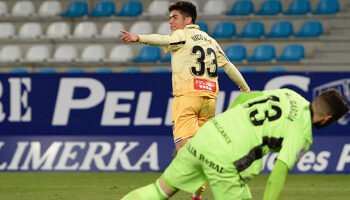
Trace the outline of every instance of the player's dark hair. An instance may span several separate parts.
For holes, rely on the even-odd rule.
[[[188,1],[178,1],[171,4],[170,5],[168,11],[169,9],[169,13],[170,12],[174,10],[176,10],[180,12],[183,16],[187,17],[191,17],[192,19],[192,23],[194,24],[196,20],[197,16],[196,6],[192,3]]]
[[[321,93],[315,100],[315,102],[318,102],[319,106],[323,106],[322,107],[321,109],[325,109],[323,114],[332,115],[332,122],[335,122],[348,112],[349,112],[349,106],[346,101],[342,94],[338,91],[334,89],[330,89]]]

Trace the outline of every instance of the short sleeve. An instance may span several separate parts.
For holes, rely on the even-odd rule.
[[[297,126],[301,128],[298,128],[295,126],[289,128],[289,133],[287,137],[285,137],[282,143],[282,147],[277,158],[278,159],[282,161],[287,165],[289,170],[293,170],[292,169],[297,161],[298,162],[302,157],[309,149],[311,145],[310,141],[306,139],[305,134],[306,136],[308,131],[307,127],[306,129],[302,126]]]

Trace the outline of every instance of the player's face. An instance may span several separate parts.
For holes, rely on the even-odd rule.
[[[187,26],[185,25],[189,25],[191,21],[191,17],[186,17],[179,12],[180,11],[174,10],[172,11],[171,12],[169,18],[169,23],[171,31],[175,31],[179,29],[183,29]]]

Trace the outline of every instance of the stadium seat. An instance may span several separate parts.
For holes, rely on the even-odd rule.
[[[225,73],[225,70],[223,68],[219,67],[217,69],[217,73]]]
[[[226,13],[228,15],[249,15],[254,12],[254,5],[252,1],[250,0],[238,0],[233,4],[232,9],[231,11]]]
[[[270,33],[265,35],[266,38],[287,38],[292,35],[294,34],[293,25],[290,21],[280,21],[275,23],[274,23],[270,31]]]
[[[170,70],[166,68],[156,68],[151,71],[153,73],[170,73]]]
[[[198,25],[200,29],[201,30],[207,33],[208,33],[208,25],[204,22],[196,22],[196,25]]]
[[[338,0],[320,0],[317,6],[316,12],[315,10],[313,13],[314,14],[336,14],[339,10],[340,8]]]
[[[208,1],[207,1],[203,8],[203,14],[206,15],[221,15],[225,13],[227,8],[226,3],[226,1],[222,0],[210,0]]]
[[[170,34],[171,32],[170,26],[168,22],[164,22],[159,25],[156,33],[158,34],[165,35]]]
[[[300,32],[294,35],[297,37],[317,37],[323,34],[323,27],[321,22],[319,21],[308,21],[303,23],[299,31]]]
[[[135,16],[135,17],[143,13],[143,7],[141,2],[137,1],[128,1],[129,2],[125,2],[123,5],[120,13],[114,14],[117,16]]]
[[[37,73],[44,74],[52,74],[56,73],[56,70],[53,68],[44,68],[40,69]]]
[[[98,33],[97,27],[95,23],[93,22],[83,21],[85,22],[81,22],[75,27],[73,35],[74,38],[90,38],[95,37]]]
[[[8,15],[8,8],[6,2],[2,1],[0,1],[0,17],[3,17]]]
[[[96,69],[95,72],[96,73],[113,73],[113,71],[109,68],[98,68],[100,69]]]
[[[252,21],[245,24],[243,28],[242,33],[237,35],[237,37],[250,38],[258,38],[263,35],[264,35],[264,24],[260,22],[256,21]]]
[[[97,62],[101,61],[106,58],[106,53],[103,45],[97,44],[93,44],[95,45],[90,45],[84,48],[83,53],[82,51],[81,58],[77,60],[79,61],[84,62]]]
[[[280,0],[267,0],[263,2],[259,11],[255,13],[258,15],[276,15],[282,12],[282,2],[281,4]]]
[[[284,48],[280,57],[275,60],[280,61],[300,61],[300,59],[305,57],[305,53],[304,48],[302,45],[298,44],[291,44],[289,45],[288,45]]]
[[[230,61],[241,61],[247,57],[246,48],[242,45],[231,45],[225,49],[225,53],[227,57]]]
[[[165,57],[161,58],[161,62],[171,62],[171,54],[172,53],[168,52]]]
[[[244,68],[239,68],[239,71],[242,73],[255,73],[258,71],[254,68],[250,67],[242,67]]]
[[[131,61],[134,56],[133,53],[132,49],[130,46],[122,45],[116,45],[111,51],[109,55],[108,59],[105,60],[108,62],[126,62]]]
[[[19,61],[22,57],[22,52],[19,46],[15,45],[4,45],[0,51],[0,62],[14,62]]]
[[[33,2],[29,1],[17,1],[12,8],[11,13],[12,16],[27,17],[33,15],[34,15],[35,11]]]
[[[169,4],[169,1],[167,0],[153,0],[149,5],[146,13],[144,13],[145,15],[158,16],[164,16],[168,14],[168,10],[164,8],[168,8]]]
[[[111,1],[101,1],[96,4],[92,13],[87,15],[90,17],[108,17],[114,15],[116,13],[115,10],[115,3]]]
[[[148,21],[136,21],[131,27],[129,32],[136,34],[151,34],[153,33],[153,29],[152,24]]]
[[[127,73],[141,73],[141,70],[138,68],[129,68],[127,69],[126,69],[122,72]]]
[[[64,38],[69,36],[71,31],[69,26],[68,23],[64,22],[54,22],[50,24],[46,32],[46,37],[54,39],[55,38]]]
[[[159,47],[153,46],[144,46],[140,51],[138,57],[133,59],[133,62],[155,62],[160,59],[161,59],[161,52]]]
[[[19,33],[18,31],[18,36],[19,38],[30,39],[37,38],[42,36],[42,28],[40,24],[41,23],[35,22],[28,22],[24,24],[20,27]]]
[[[83,16],[88,14],[88,6],[87,2],[83,1],[74,1],[70,3],[66,11],[66,12],[61,14],[61,17],[83,17]]]
[[[49,61],[54,62],[71,62],[77,59],[78,55],[78,52],[75,46],[71,45],[60,45],[55,51],[52,59],[49,59]]]
[[[306,15],[311,9],[311,5],[309,0],[293,0],[290,4],[287,12],[284,12],[284,14],[289,15]]]
[[[258,45],[254,50],[251,58],[248,58],[248,61],[257,62],[267,62],[272,61],[270,60],[276,57],[275,49],[274,46],[266,44],[262,44],[264,45]]]
[[[104,38],[121,38],[119,37],[123,34],[119,31],[121,30],[125,30],[123,23],[114,21],[112,21],[107,23],[102,27],[102,29],[100,35],[97,35],[97,37]]]
[[[70,69],[69,70],[68,68],[67,73],[78,74],[80,73],[84,73],[84,70],[80,68],[72,68]]]
[[[62,11],[62,7],[59,1],[55,0],[50,0],[48,1],[44,1],[41,5],[38,12],[39,16],[47,17],[48,16],[55,16],[59,15]]]
[[[6,39],[10,38],[15,35],[15,28],[13,24],[11,23],[3,22],[5,23],[0,23],[0,39]]]
[[[273,73],[284,73],[288,71],[284,68],[280,67],[272,67],[274,68],[270,68],[266,71],[268,72]]]
[[[212,37],[217,38],[232,38],[236,33],[236,25],[231,22],[227,21],[225,22],[221,22],[217,24],[212,35]]]
[[[16,69],[12,69],[10,72],[10,73],[17,74],[26,74],[30,72],[26,69],[24,68],[14,68]]]
[[[46,61],[49,57],[50,59],[50,53],[48,47],[45,45],[34,45],[30,47],[26,54],[24,61],[29,62],[41,62]]]

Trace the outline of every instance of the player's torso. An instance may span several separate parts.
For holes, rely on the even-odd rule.
[[[294,127],[302,126],[306,123],[311,123],[309,107],[309,102],[291,90],[284,89],[275,91],[264,91],[261,96],[254,98],[235,108],[228,110],[215,118],[222,127],[231,134],[228,134],[234,144],[229,146],[237,159],[245,155],[254,148],[262,145],[274,147],[277,150],[281,147],[283,139],[292,136],[292,134],[302,134],[297,132]],[[305,136],[300,135],[301,138]]]
[[[171,52],[172,54],[172,73],[174,96],[188,95],[191,96],[207,96],[215,98],[218,94],[218,84],[217,80],[218,76],[217,71],[218,64],[216,59],[217,57],[217,52],[214,40],[205,33],[196,29],[185,29],[184,31],[185,39],[185,44],[177,50]]]

